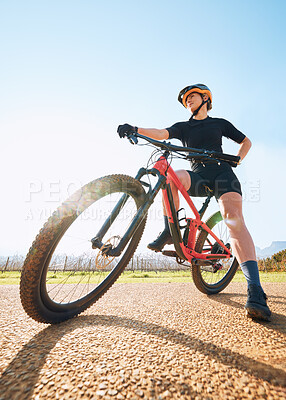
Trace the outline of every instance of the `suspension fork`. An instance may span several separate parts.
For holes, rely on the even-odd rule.
[[[144,204],[139,208],[127,230],[116,247],[114,248],[107,248],[105,253],[107,256],[111,256],[115,257],[119,256],[127,244],[134,234],[136,230],[140,224],[142,222],[155,198],[160,190],[165,185],[166,179],[165,175],[161,175],[159,171],[155,169],[148,170],[143,168],[141,168],[138,172],[135,178],[140,182],[140,180],[144,175],[149,174],[156,175],[158,176],[158,180],[153,190],[149,190],[146,194]],[[126,203],[129,197],[129,194],[124,194],[115,206],[110,215],[106,220],[95,237],[91,240],[93,248],[102,248],[105,244],[101,242],[104,236],[118,215],[122,208]]]

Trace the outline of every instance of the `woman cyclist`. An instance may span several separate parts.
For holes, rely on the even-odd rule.
[[[269,320],[271,312],[266,303],[266,296],[260,284],[259,274],[254,245],[252,238],[245,224],[242,212],[242,196],[240,183],[229,164],[225,162],[218,164],[213,161],[202,162],[195,161],[191,163],[191,170],[180,170],[175,172],[190,196],[207,196],[207,190],[212,190],[218,202],[222,215],[230,233],[232,250],[240,265],[248,284],[248,296],[246,306],[247,316],[257,319]],[[163,140],[175,138],[181,140],[184,146],[222,152],[222,137],[227,137],[239,144],[238,156],[243,160],[251,147],[251,141],[241,132],[225,119],[208,117],[208,112],[212,107],[212,94],[209,88],[203,84],[195,84],[186,87],[179,92],[178,101],[192,114],[188,121],[179,122],[166,129],[151,129],[139,128],[126,124],[118,126],[118,136],[123,137],[135,131],[148,137],[158,140]],[[164,218],[165,228],[155,241],[149,244],[148,248],[155,251],[161,251],[165,245],[172,243],[167,214],[164,208]],[[171,184],[171,188],[176,209],[179,210],[179,197],[177,187]]]

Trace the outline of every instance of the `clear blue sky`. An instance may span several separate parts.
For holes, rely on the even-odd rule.
[[[253,141],[253,146],[244,164],[236,171],[243,184],[245,195],[244,210],[247,223],[257,245],[264,248],[274,240],[286,240],[285,229],[278,224],[286,224],[284,205],[286,193],[284,178],[286,149],[284,112],[286,87],[285,17],[286,4],[284,0],[267,1],[263,0],[147,1],[29,1],[0,1],[0,42],[1,60],[0,67],[1,191],[1,214],[0,256],[25,252],[50,211],[54,209],[72,188],[102,175],[120,172],[134,175],[147,159],[149,150],[133,147],[116,136],[117,124],[128,122],[139,126],[162,128],[189,117],[186,110],[177,102],[178,91],[190,83],[205,82],[213,91],[213,109],[209,115],[227,118]],[[234,143],[225,142],[225,151],[235,153],[238,149]]]

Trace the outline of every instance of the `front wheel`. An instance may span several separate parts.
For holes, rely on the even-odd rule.
[[[229,259],[219,259],[214,261],[212,265],[192,265],[192,277],[197,288],[202,292],[206,294],[216,294],[226,288],[233,278],[238,267],[238,261],[234,256]],[[230,237],[227,227],[222,219],[221,213],[218,211],[209,218],[205,223],[221,241],[228,247],[230,247],[229,243]],[[200,253],[219,253],[221,249],[217,242],[212,237],[208,232],[202,229],[197,238],[195,250]]]
[[[33,243],[26,258],[22,271],[20,289],[21,302],[28,315],[37,321],[48,323],[57,323],[73,317],[87,308],[100,298],[112,285],[123,271],[134,253],[141,238],[145,226],[146,214],[120,255],[109,255],[108,249],[115,249],[140,207],[145,203],[145,192],[141,184],[133,178],[125,175],[112,175],[96,180],[86,185],[79,190],[57,209],[44,226]],[[102,245],[94,246],[93,240],[103,225],[105,234],[101,239]],[[117,210],[114,216],[109,218],[116,205]]]

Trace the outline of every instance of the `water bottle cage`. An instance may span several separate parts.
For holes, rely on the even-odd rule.
[[[180,208],[177,212],[177,215],[180,229],[183,229],[187,228],[188,224],[187,222],[186,224],[187,219],[186,221],[186,213],[184,208]],[[185,215],[181,218],[179,218],[179,212],[182,212],[183,210]],[[185,223],[185,225],[181,224],[181,221],[184,221]]]
[[[196,238],[196,234],[198,227],[196,222],[197,221],[191,218],[188,218],[186,219],[187,225],[185,229],[183,237],[183,241],[185,245],[186,246],[192,249],[194,248]]]
[[[186,224],[183,236],[183,242],[186,247],[188,245],[188,241],[190,229],[190,220],[187,220],[187,224]]]
[[[227,254],[227,253],[216,241],[212,247],[211,252],[213,254]],[[230,248],[231,247],[229,243],[226,243],[225,245],[229,250]]]

